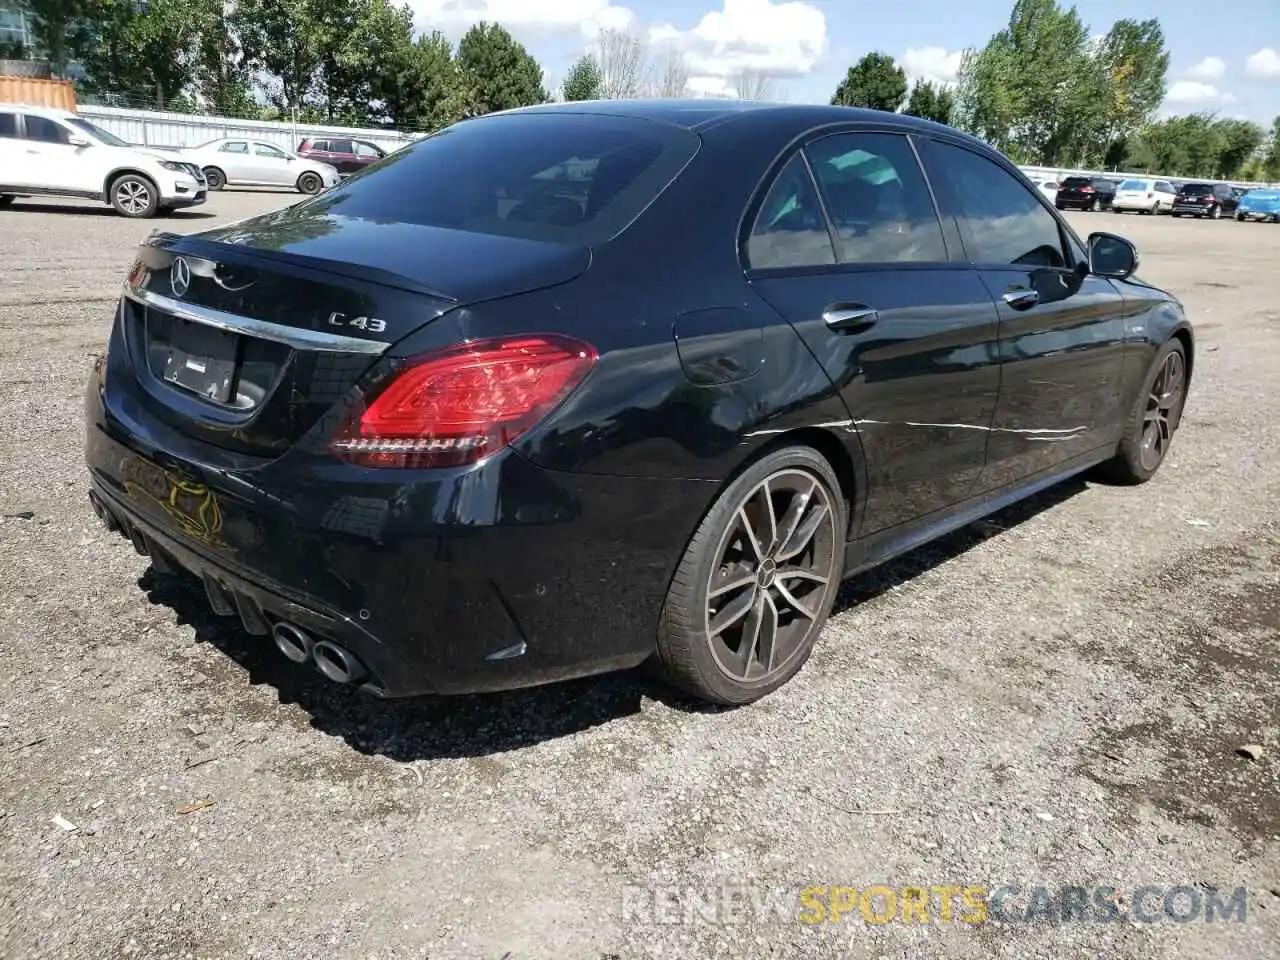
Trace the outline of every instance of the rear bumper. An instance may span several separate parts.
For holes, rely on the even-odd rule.
[[[1134,198],[1117,198],[1112,201],[1112,209],[1127,211],[1145,211],[1160,207],[1156,198],[1146,198],[1136,197]]]
[[[1082,209],[1091,206],[1096,202],[1101,206],[1108,206],[1110,201],[1102,195],[1064,197],[1059,194],[1055,199],[1055,205],[1060,207]]]
[[[245,469],[211,466],[190,440],[149,419],[127,398],[107,402],[95,375],[86,393],[86,452],[94,510],[161,569],[182,569],[202,580],[213,608],[268,644],[273,624],[286,622],[352,651],[372,673],[370,691],[393,697],[430,693],[450,694],[524,687],[635,666],[652,654],[659,612],[673,568],[716,489],[714,482],[589,476],[541,470],[509,450],[467,471],[389,472],[357,469],[292,454]]]
[[[1208,215],[1214,204],[1202,204],[1198,203],[1194,204],[1184,204],[1175,203],[1172,209],[1173,213],[1199,215]]]

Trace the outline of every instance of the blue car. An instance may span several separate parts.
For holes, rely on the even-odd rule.
[[[1280,223],[1280,189],[1272,188],[1259,188],[1250,190],[1240,199],[1235,216],[1236,220],[1241,221],[1252,219],[1269,220]]]

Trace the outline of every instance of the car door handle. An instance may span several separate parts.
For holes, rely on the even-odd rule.
[[[1038,291],[1028,288],[1007,291],[1003,296],[1004,302],[1015,309],[1027,309],[1037,304],[1040,298]]]
[[[822,318],[825,324],[832,330],[843,332],[852,332],[866,329],[875,324],[879,318],[878,311],[865,305],[843,304],[831,304],[823,311]]]

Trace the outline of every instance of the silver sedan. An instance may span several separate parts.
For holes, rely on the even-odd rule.
[[[339,182],[340,176],[335,168],[327,164],[304,158],[268,142],[242,138],[221,138],[184,151],[184,159],[190,158],[202,167],[210,190],[218,190],[226,186],[290,186],[305,194],[314,194]]]

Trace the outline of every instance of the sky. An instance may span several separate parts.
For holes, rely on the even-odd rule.
[[[501,23],[517,37],[542,64],[551,85],[557,87],[573,61],[586,50],[601,27],[629,27],[650,38],[658,51],[668,44],[679,45],[691,67],[691,88],[698,93],[730,92],[734,77],[746,70],[777,76],[775,99],[827,102],[850,65],[866,53],[877,49],[893,56],[910,76],[952,82],[964,47],[980,47],[1007,23],[1012,0],[666,0],[411,0],[419,30],[439,29],[456,39],[479,19]],[[1076,7],[1093,34],[1103,35],[1117,18],[1160,19],[1171,55],[1168,96],[1162,114],[1215,110],[1222,116],[1250,119],[1268,125],[1280,112],[1280,0],[1078,0]]]

